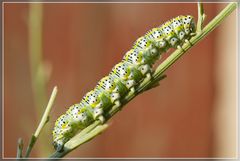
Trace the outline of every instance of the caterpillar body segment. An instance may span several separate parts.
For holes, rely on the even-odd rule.
[[[135,49],[137,49],[144,50],[152,45],[152,42],[148,40],[145,36],[141,36],[143,37],[138,38],[134,44],[132,48]]]
[[[117,85],[109,76],[107,76],[100,80],[100,81],[96,87],[96,89],[99,93],[103,93],[108,100],[109,98],[109,104],[113,104],[118,101],[121,97],[118,86]]]

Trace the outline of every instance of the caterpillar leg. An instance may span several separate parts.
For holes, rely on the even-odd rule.
[[[121,105],[120,101],[118,100],[116,101],[115,102],[115,106],[120,107]]]
[[[94,120],[98,119],[101,120],[105,120],[103,118],[99,119],[101,116],[102,118],[103,110],[104,109],[95,107],[93,110],[93,116]]]
[[[116,104],[113,105],[111,110],[115,111],[117,109],[121,110],[120,105],[121,107],[121,104],[119,100],[118,100],[114,102]]]
[[[183,46],[178,45],[177,48],[178,49],[182,51],[186,51],[181,47]]]
[[[151,73],[147,73],[145,78],[144,79],[141,83],[140,85],[144,84],[149,81],[151,80],[152,76],[152,74]]]
[[[185,39],[185,42],[189,44],[191,47],[192,45],[192,43],[187,39]]]
[[[131,87],[129,92],[126,97],[130,96],[128,95],[133,95],[135,92],[135,88],[133,87]]]
[[[135,88],[133,87],[132,87],[130,89],[129,95],[132,94],[136,93],[135,92]]]
[[[151,73],[151,69],[150,65],[146,64],[144,65],[142,65],[138,68],[144,76],[145,75],[148,73]]]
[[[146,76],[145,80],[149,81],[152,77],[151,73],[147,73]]]
[[[103,111],[102,107],[99,108],[95,107],[92,112],[93,112],[93,118],[94,120],[98,120],[103,124],[105,121],[105,119],[103,115]]]
[[[196,35],[196,33],[190,33],[190,35],[191,37]]]
[[[156,46],[160,49],[164,51],[166,51],[167,42],[165,40],[161,40],[157,42]]]
[[[105,123],[105,119],[104,116],[100,115],[98,118],[99,121],[100,119],[101,124],[104,124]]]
[[[111,97],[111,102],[114,102],[120,98],[120,94],[118,93],[113,93],[109,96]]]
[[[127,80],[125,85],[126,85],[127,88],[131,90],[133,90],[130,88],[134,87],[135,84],[136,86],[136,82],[133,80]]]

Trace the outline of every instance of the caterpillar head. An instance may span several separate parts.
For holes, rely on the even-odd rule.
[[[191,32],[195,32],[196,28],[193,16],[187,15],[189,16],[182,16],[181,18],[184,26],[185,32],[188,36]]]

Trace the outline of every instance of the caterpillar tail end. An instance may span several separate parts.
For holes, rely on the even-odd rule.
[[[53,142],[54,149],[58,152],[59,152],[63,151],[64,144],[62,143],[57,142]]]

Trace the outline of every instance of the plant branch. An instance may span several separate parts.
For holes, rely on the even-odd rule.
[[[34,134],[32,135],[29,145],[28,145],[25,157],[29,157],[29,156],[34,145],[41,131],[45,125],[49,120],[49,114],[51,110],[53,103],[56,97],[57,91],[57,87],[55,86],[53,90],[47,106],[40,122]]]
[[[213,30],[235,10],[238,4],[234,2],[229,4],[203,29],[202,28],[202,24],[205,17],[205,13],[204,15],[203,10],[201,3],[198,8],[199,10],[199,14],[198,18],[199,18],[197,26],[199,26],[197,34],[189,40],[189,43],[185,43],[182,47],[182,50],[180,49],[175,50],[172,54],[157,67],[153,75],[152,74],[152,79],[148,80],[147,80],[142,83],[137,87],[135,92],[131,94],[126,96],[125,98],[121,100],[121,107],[122,107],[130,101],[139,94],[148,89],[155,84],[156,85],[159,81],[162,76],[163,78],[163,73],[170,67],[181,57],[192,47],[205,37],[205,36]],[[105,129],[107,129],[105,127],[99,128],[97,127],[101,126],[99,121],[97,121],[93,123],[93,124],[86,128],[88,132],[84,131],[84,130],[77,135],[71,139],[65,144],[64,149],[62,152],[56,152],[49,157],[54,158],[58,158],[63,157],[70,152],[79,146],[88,141],[96,136],[95,134],[99,134],[101,132]],[[110,119],[113,116],[122,108],[118,108],[114,108],[110,111],[106,117],[106,120]],[[106,125],[101,125],[104,126]]]

